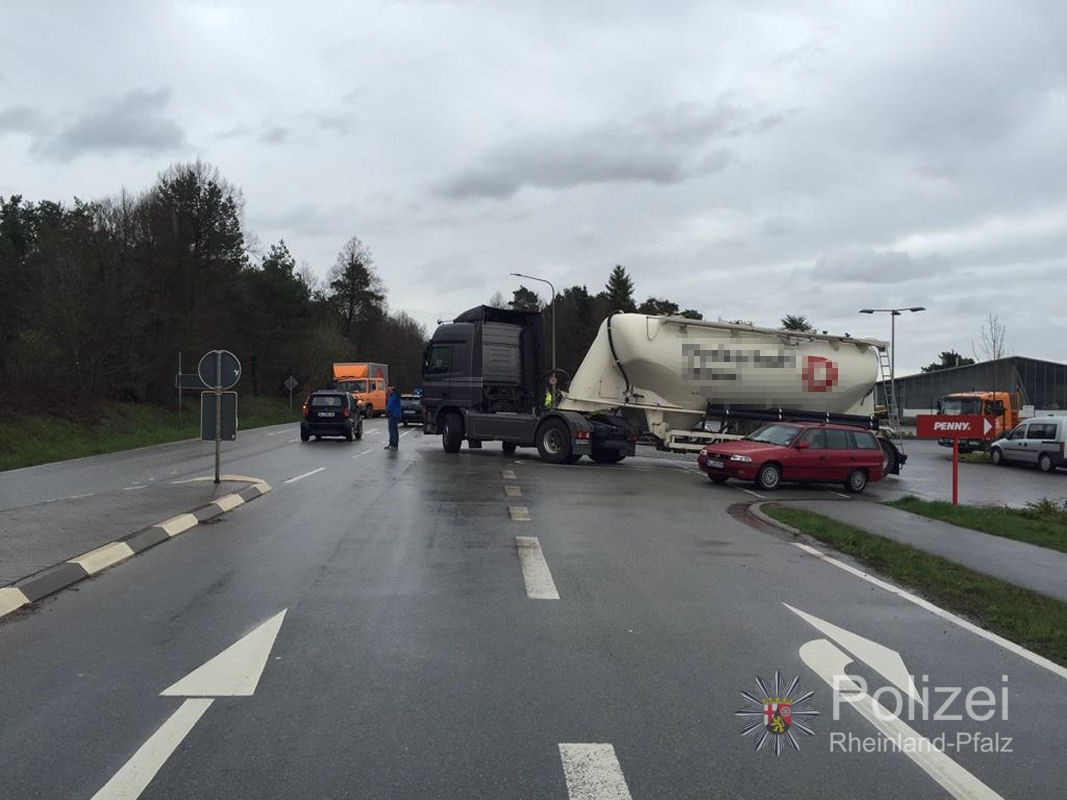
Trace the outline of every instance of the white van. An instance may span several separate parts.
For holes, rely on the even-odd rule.
[[[1035,465],[1043,472],[1052,472],[1058,467],[1067,466],[1067,417],[1051,416],[1031,418],[1019,424],[1005,436],[994,441],[990,447],[990,453],[994,464],[1018,463]]]

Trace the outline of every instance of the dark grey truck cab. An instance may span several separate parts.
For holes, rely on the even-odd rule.
[[[479,306],[438,327],[425,351],[422,375],[425,434],[441,434],[446,452],[457,452],[465,439],[473,449],[480,447],[484,441],[502,441],[504,453],[513,453],[517,447],[536,447],[543,459],[555,463],[572,463],[587,455],[597,462],[614,463],[635,452],[636,432],[620,417],[602,413],[590,414],[545,406],[543,402],[551,370],[546,370],[543,316],[539,313]]]

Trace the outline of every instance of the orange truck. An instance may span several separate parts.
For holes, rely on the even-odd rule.
[[[994,429],[985,438],[959,439],[959,453],[987,450],[990,442],[1011,431],[1026,414],[1021,405],[1022,398],[1019,392],[984,390],[956,392],[942,397],[937,401],[937,413],[947,415],[967,415],[995,417]],[[941,446],[952,447],[952,438],[937,440]]]
[[[384,413],[386,407],[388,380],[388,365],[370,362],[333,363],[334,383],[337,389],[350,392],[361,406],[365,417],[374,417]]]

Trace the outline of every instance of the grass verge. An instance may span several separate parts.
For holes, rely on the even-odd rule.
[[[762,506],[762,510],[775,519],[790,525],[852,557],[881,575],[917,592],[938,605],[963,616],[1009,640],[1013,641],[1062,665],[1067,666],[1067,605],[1056,600],[973,571],[945,559],[804,510],[770,504]]]
[[[1015,509],[1006,507],[956,506],[944,501],[926,501],[910,495],[886,504],[891,506],[930,518],[987,533],[1061,551],[1067,553],[1067,512],[1062,504],[1048,499],[1029,504],[1023,509]]]
[[[168,442],[199,438],[199,402],[186,403],[179,418],[177,406],[166,408],[145,404],[105,404],[94,410],[89,418],[77,420],[59,416],[7,415],[0,420],[0,470],[5,470]],[[239,430],[300,420],[298,406],[290,414],[288,400],[281,400],[241,396],[238,401]]]

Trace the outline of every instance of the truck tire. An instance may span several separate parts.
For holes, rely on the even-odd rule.
[[[371,418],[375,417],[373,405],[367,403],[364,407],[364,412],[363,414],[365,418]]]
[[[559,419],[549,419],[539,429],[537,435],[537,447],[541,458],[550,463],[563,463],[568,461],[572,454],[570,431],[566,423]]]
[[[760,466],[756,474],[755,483],[758,489],[770,491],[773,490],[779,486],[782,476],[781,468],[777,464],[772,462],[768,462]]]
[[[456,412],[450,412],[445,414],[442,423],[442,441],[445,452],[451,453],[455,453],[459,452],[463,439],[463,425],[461,417]]]
[[[881,447],[883,455],[882,463],[883,469],[883,474],[887,476],[898,472],[898,461],[896,449],[892,443],[885,439],[879,438],[879,443]]]
[[[853,493],[858,493],[863,491],[867,484],[867,476],[865,471],[861,469],[856,469],[849,474],[844,484],[846,491]]]
[[[502,442],[502,448],[504,455],[510,455],[515,453],[517,448],[516,444],[512,442]]]
[[[363,433],[363,422],[362,418],[357,415],[357,419],[354,431],[354,436],[356,440],[361,440]]]

